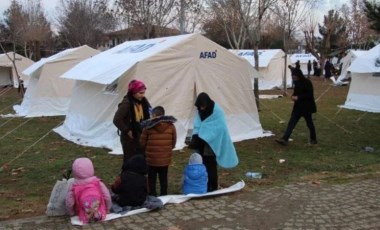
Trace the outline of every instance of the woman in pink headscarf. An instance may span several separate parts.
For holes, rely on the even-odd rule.
[[[140,124],[141,121],[146,120],[150,118],[150,113],[151,107],[148,101],[145,97],[146,86],[142,81],[136,80],[132,80],[128,86],[128,93],[119,104],[116,112],[114,116],[113,122],[120,132],[120,136],[121,144],[123,149],[124,157],[124,162],[132,156],[139,153],[142,153],[139,143],[139,139],[142,131]]]

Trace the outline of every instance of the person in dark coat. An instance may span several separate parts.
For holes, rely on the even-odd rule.
[[[324,71],[325,71],[324,75],[326,79],[330,79],[330,78],[332,75],[332,69],[333,67],[331,63],[329,63],[331,62],[327,60],[324,67]]]
[[[307,69],[308,73],[307,77],[310,78],[310,75],[312,68],[311,60],[309,60],[307,64]]]
[[[140,123],[141,121],[146,120],[150,118],[150,111],[151,107],[148,101],[145,96],[146,86],[142,81],[136,80],[132,80],[128,86],[128,92],[119,105],[113,119],[113,122],[120,132],[120,139],[122,147],[125,161],[129,158],[134,155],[142,152],[141,148],[139,144],[139,140],[142,130]]]
[[[171,163],[172,151],[175,147],[177,138],[175,125],[176,119],[172,116],[165,116],[165,109],[161,106],[157,106],[152,111],[152,119],[143,121],[141,124],[143,131],[140,138],[140,144],[144,151],[148,167],[149,196],[157,196],[156,187],[157,176],[158,176],[160,185],[160,196],[167,195],[168,185],[168,168]]]
[[[111,189],[114,194],[112,198],[119,206],[142,206],[146,200],[148,195],[147,179],[146,175],[148,171],[147,165],[144,156],[141,154],[136,154],[123,163],[122,171],[113,184],[112,183]]]
[[[298,69],[293,69],[292,73],[292,77],[294,82],[294,90],[293,94],[291,98],[294,102],[294,104],[290,119],[286,130],[281,139],[277,139],[276,142],[283,145],[287,145],[293,130],[301,117],[303,117],[305,120],[310,133],[310,144],[317,144],[316,132],[312,117],[312,114],[317,112],[316,104],[314,99],[313,86],[310,80],[305,77],[302,72]]]

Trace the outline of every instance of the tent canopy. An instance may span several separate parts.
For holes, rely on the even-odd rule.
[[[285,60],[286,54],[280,49],[264,49],[262,50],[258,50],[259,58],[259,74],[262,76],[259,79],[259,90],[267,90],[277,88],[283,88],[283,79],[286,70],[287,87],[291,87],[291,76],[290,69],[285,66]],[[254,68],[255,65],[254,54],[254,50],[229,50],[239,56],[246,59]],[[287,63],[286,65],[290,64],[290,60],[287,56]]]
[[[351,82],[348,94],[346,100],[345,104],[343,106],[344,108],[353,109],[364,111],[380,113],[380,45],[378,45],[356,58],[348,69],[351,73]]]
[[[146,96],[153,107],[159,105],[164,107],[167,115],[171,115],[177,118],[176,126],[177,132],[177,149],[185,146],[184,141],[192,127],[192,123],[195,112],[194,103],[197,95],[201,92],[205,92],[224,109],[229,130],[233,141],[237,141],[269,135],[263,131],[259,119],[251,84],[251,76],[258,74],[247,61],[238,57],[217,44],[199,34],[190,34],[177,36],[126,42],[82,62],[62,75],[62,77],[77,80],[72,99],[66,118],[62,126],[54,130],[65,138],[79,144],[97,147],[105,147],[111,149],[112,153],[121,154],[122,150],[116,128],[113,124],[113,117],[118,105],[128,90],[128,83],[134,79],[142,80],[147,86]]]
[[[13,85],[13,87],[18,88],[19,86],[19,80],[17,76],[17,73],[18,73],[20,77],[24,82],[24,86],[28,87],[29,77],[21,72],[23,71],[35,62],[32,60],[16,53],[12,52],[5,53],[1,54],[0,55],[0,86],[11,85]],[[15,63],[17,70],[17,72],[11,60],[11,59],[15,58]]]
[[[99,51],[85,45],[80,47],[65,50],[47,58],[44,58],[32,65],[23,72],[23,74],[30,76],[30,83],[22,101],[21,105],[15,105],[14,109],[19,116],[33,117],[46,116],[52,116],[65,115],[71,99],[72,90],[76,81],[69,79],[58,78],[59,76],[83,60],[99,53]]]

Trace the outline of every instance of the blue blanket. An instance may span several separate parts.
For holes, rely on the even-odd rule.
[[[224,113],[219,105],[215,103],[214,109],[212,114],[204,120],[202,122],[197,112],[194,121],[193,135],[196,134],[202,139],[207,142],[215,154],[218,165],[224,168],[231,168],[236,167],[239,161],[233,144],[229,133],[224,115]]]

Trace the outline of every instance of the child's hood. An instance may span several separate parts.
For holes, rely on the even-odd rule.
[[[75,160],[72,166],[72,170],[73,172],[74,178],[79,179],[85,179],[94,176],[94,168],[92,162],[89,158],[79,158]]]
[[[141,127],[144,128],[148,129],[153,128],[157,130],[159,132],[164,132],[169,126],[177,121],[177,119],[172,116],[161,116],[141,122]]]
[[[142,154],[136,154],[130,158],[125,162],[124,162],[122,170],[124,171],[128,171],[133,172],[140,174],[147,174],[148,169],[145,158]]]

